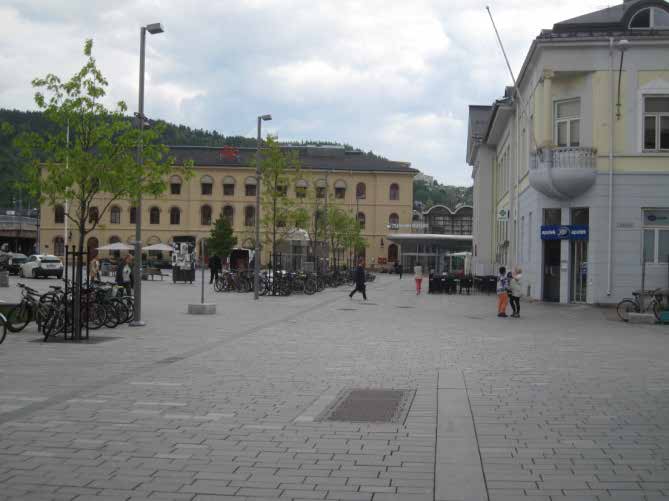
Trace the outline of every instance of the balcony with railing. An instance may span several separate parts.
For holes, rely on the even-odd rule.
[[[569,200],[581,195],[588,191],[594,183],[596,178],[596,150],[588,147],[558,147],[554,148],[542,148],[531,154],[530,161],[529,182],[532,187],[543,194],[553,199],[562,200]]]

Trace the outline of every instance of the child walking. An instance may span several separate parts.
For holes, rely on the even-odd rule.
[[[520,267],[516,267],[510,281],[509,291],[511,306],[513,310],[512,317],[519,318],[520,312],[520,297],[522,294],[521,280],[522,278],[522,270]]]
[[[506,268],[503,266],[499,268],[499,274],[497,282],[497,286],[496,290],[498,299],[497,303],[498,313],[498,317],[507,317],[506,310],[508,303],[509,296],[508,291],[509,286],[508,279],[506,273]]]

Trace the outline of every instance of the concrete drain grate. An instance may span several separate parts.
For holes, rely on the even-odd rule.
[[[404,423],[415,395],[415,390],[401,389],[358,389],[345,389],[332,404],[326,408],[316,420],[323,421],[362,422],[375,423]]]

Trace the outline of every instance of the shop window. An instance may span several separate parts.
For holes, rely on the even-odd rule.
[[[669,262],[669,209],[646,209],[644,213],[643,246],[643,255],[645,263],[665,263]]]
[[[570,99],[556,102],[555,107],[555,142],[558,147],[576,147],[580,146],[580,99]]]

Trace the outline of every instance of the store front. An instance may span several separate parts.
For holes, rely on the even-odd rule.
[[[400,246],[401,252],[401,263],[405,271],[411,272],[416,265],[421,265],[425,273],[433,272],[440,273],[447,271],[450,261],[450,255],[459,252],[471,252],[472,246],[472,235],[421,234],[389,234],[386,239]]]

